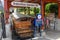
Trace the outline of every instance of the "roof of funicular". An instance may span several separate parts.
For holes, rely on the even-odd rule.
[[[13,15],[15,18],[16,19],[22,18],[25,17],[32,17],[30,16],[25,14],[15,13],[17,14],[13,13]]]

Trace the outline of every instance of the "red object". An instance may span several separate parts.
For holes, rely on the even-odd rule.
[[[49,20],[47,18],[46,22],[47,26],[49,24]]]
[[[45,28],[43,24],[41,30],[44,30]]]

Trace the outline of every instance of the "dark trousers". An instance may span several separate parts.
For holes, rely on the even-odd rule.
[[[34,38],[36,35],[38,30],[38,34],[39,32],[41,37],[41,27],[34,27]]]

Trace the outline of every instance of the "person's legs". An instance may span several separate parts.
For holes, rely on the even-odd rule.
[[[41,26],[40,28],[40,37],[41,35]]]
[[[38,32],[39,26],[38,22],[36,22],[36,32]]]
[[[40,25],[39,29],[40,35],[41,37],[42,32],[41,31],[41,27],[42,25],[40,23],[39,27]]]
[[[36,31],[37,31],[36,27],[34,27],[34,38],[36,35]]]

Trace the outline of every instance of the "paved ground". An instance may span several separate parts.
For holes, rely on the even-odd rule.
[[[26,39],[29,40],[60,40],[60,31],[48,30],[47,32],[46,30],[46,35],[44,37],[40,37],[37,33],[37,36],[36,37],[31,39]],[[10,28],[9,30],[9,25],[10,24],[6,25],[7,31],[7,38],[3,39],[2,37],[2,40],[12,40],[11,37]],[[1,35],[1,25],[0,27],[0,37]]]
[[[43,38],[37,37],[36,38],[28,39],[25,40],[51,40],[47,38]],[[5,39],[1,39],[4,40],[13,40],[11,38],[7,38]],[[19,40],[18,38],[17,40]]]
[[[32,40],[60,40],[60,31],[49,30],[47,31],[46,32],[46,33],[44,37],[40,37],[38,33],[34,39],[33,37]],[[8,33],[7,34],[7,38],[3,39],[2,37],[2,40],[13,40],[11,38],[11,34],[9,28],[8,25],[6,25],[7,29],[8,30],[9,30],[9,31],[6,32],[10,32]],[[27,39],[27,40],[31,40],[32,39]],[[1,30],[0,32],[1,34]]]
[[[60,40],[60,31],[48,30],[47,32],[46,30],[46,35],[44,37],[40,37],[38,33],[37,35],[34,39],[33,37],[32,40]],[[8,30],[9,30],[9,31],[6,32],[10,32],[8,33],[7,34],[7,38],[3,39],[2,37],[2,40],[12,40],[10,35],[11,35],[10,31],[8,26],[9,25],[6,25],[7,29]],[[28,39],[26,40],[30,40],[32,39]],[[0,32],[1,33],[1,29]],[[0,35],[1,37],[1,34]]]
[[[56,31],[50,30],[52,31],[47,31],[45,36],[43,37],[33,38],[33,40],[60,40],[60,31]]]
[[[38,37],[40,36],[30,39],[26,39],[29,40],[60,40],[60,32],[58,31],[47,31],[46,36],[42,37]],[[7,38],[4,40],[13,40],[11,38]],[[38,35],[38,34],[37,33],[37,35]]]
[[[60,31],[56,31],[50,30],[52,31],[48,31],[46,35],[48,35],[46,36],[52,39],[59,40],[60,40]]]

